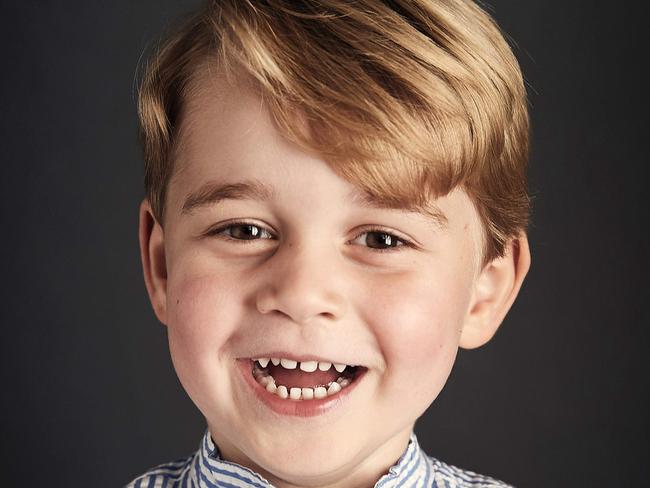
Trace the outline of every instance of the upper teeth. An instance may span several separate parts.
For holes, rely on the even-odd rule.
[[[300,363],[300,369],[306,372],[314,372],[318,367],[318,362],[316,361],[305,361]]]
[[[281,358],[280,363],[283,368],[288,369],[295,369],[298,363],[294,360],[289,359]]]
[[[327,371],[333,365],[337,372],[341,373],[348,367],[347,364],[316,361],[315,360],[299,362],[295,360],[284,358],[258,358],[256,360],[262,368],[266,368],[270,362],[275,366],[280,365],[286,369],[296,369],[298,366],[302,371],[309,372],[314,372],[317,368],[321,371]]]

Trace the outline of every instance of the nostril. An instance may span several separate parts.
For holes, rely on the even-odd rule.
[[[304,282],[301,284],[291,281],[290,277],[285,276],[277,283],[267,283],[255,296],[255,305],[260,314],[266,315],[277,312],[286,316],[296,323],[305,324],[316,317],[332,320],[338,320],[344,315],[347,309],[346,299],[341,293],[326,289],[329,285],[318,280],[313,280],[308,283]]]

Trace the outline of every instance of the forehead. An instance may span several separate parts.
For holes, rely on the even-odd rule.
[[[230,184],[245,185],[250,191],[240,193],[263,195],[271,197],[281,190],[278,184],[288,183],[297,170],[315,179],[325,177],[326,170],[317,154],[308,154],[281,135],[264,103],[263,98],[253,84],[243,78],[230,79],[222,73],[208,76],[205,72],[194,80],[186,96],[174,156],[174,169],[169,188],[187,198],[189,194],[205,193],[212,189]],[[341,191],[351,191],[353,186],[342,180]]]
[[[302,187],[309,184],[309,192],[315,199],[319,199],[318,190],[323,190],[322,201],[347,202],[358,207],[392,209],[420,213],[440,228],[448,224],[449,199],[445,197],[419,206],[409,202],[388,201],[380,195],[364,192],[341,178],[335,177],[325,161],[317,154],[307,152],[285,138],[278,130],[258,88],[244,77],[229,77],[215,68],[198,71],[187,91],[174,157],[174,172],[169,186],[168,203],[174,206],[172,210],[181,214],[188,214],[196,209],[228,198],[253,199],[271,201],[288,189],[297,196],[295,181]],[[466,207],[468,200],[463,191],[461,200]],[[336,183],[325,185],[317,184],[325,181]]]
[[[236,148],[243,143],[250,144],[263,135],[271,135],[267,127],[271,122],[267,112],[264,108],[262,98],[251,82],[245,77],[233,78],[215,67],[207,65],[196,70],[185,90],[182,99],[182,107],[180,117],[180,125],[175,136],[174,172],[182,171],[194,159],[203,157],[206,151],[212,150],[212,156],[216,157],[232,148]],[[226,159],[227,154],[223,154],[222,159]],[[269,141],[259,140],[260,144]]]

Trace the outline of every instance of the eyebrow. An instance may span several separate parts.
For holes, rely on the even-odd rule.
[[[242,199],[256,200],[265,202],[273,199],[274,195],[273,189],[267,185],[257,180],[242,181],[244,182],[230,183],[209,182],[200,187],[197,191],[193,192],[187,196],[184,202],[181,213],[188,214],[201,207],[212,205],[226,199],[244,200]]]
[[[420,213],[432,220],[435,225],[442,229],[446,227],[448,223],[447,217],[435,203],[429,201],[424,204],[396,201],[395,200],[366,192],[361,192],[354,190],[348,194],[350,200],[364,207],[373,208],[377,208],[389,210],[400,210],[409,212]]]
[[[188,214],[199,208],[209,206],[226,199],[241,200],[255,200],[263,202],[273,200],[275,193],[272,187],[258,180],[248,180],[234,183],[208,182],[187,196],[184,202],[181,213]],[[389,210],[399,210],[420,213],[430,218],[440,228],[446,227],[448,220],[444,213],[432,202],[428,202],[424,205],[419,205],[415,203],[397,202],[387,198],[356,190],[352,190],[348,195],[348,199],[354,203],[369,208],[377,208]]]

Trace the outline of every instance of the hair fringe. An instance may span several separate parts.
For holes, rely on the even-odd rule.
[[[519,65],[497,24],[476,4],[468,0],[406,0],[378,1],[310,0],[221,0],[209,2],[168,38],[150,60],[140,85],[138,110],[145,163],[145,187],[157,220],[163,223],[166,186],[173,171],[173,151],[187,87],[201,64],[212,63],[231,77],[245,76],[255,81],[273,118],[286,137],[304,148],[321,154],[337,174],[369,193],[391,202],[421,205],[460,186],[474,199],[485,233],[484,263],[503,254],[507,242],[527,227],[530,206],[526,175],[529,125],[526,92]]]

